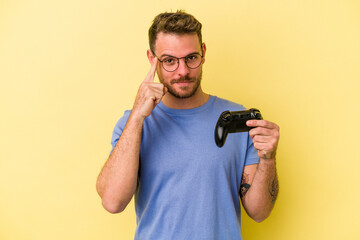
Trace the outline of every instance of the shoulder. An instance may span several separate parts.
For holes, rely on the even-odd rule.
[[[235,111],[245,110],[246,109],[243,105],[226,99],[215,96],[214,95],[215,100],[214,101],[214,107],[219,108],[224,110]]]
[[[131,110],[126,110],[123,115],[117,122],[114,128],[114,132],[119,132],[121,133],[124,128],[131,113]]]

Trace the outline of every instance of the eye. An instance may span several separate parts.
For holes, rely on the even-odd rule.
[[[163,59],[162,62],[167,65],[173,65],[177,63],[177,59],[172,57],[167,57]]]
[[[199,56],[197,54],[193,54],[186,57],[187,62],[188,61],[196,61],[197,60]]]

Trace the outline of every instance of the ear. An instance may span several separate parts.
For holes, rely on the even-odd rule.
[[[205,60],[206,48],[206,44],[204,43],[202,43],[202,56],[203,54],[202,62],[204,65]]]
[[[147,51],[147,56],[150,63],[150,65],[153,61],[155,57],[152,53],[152,52],[149,48]]]

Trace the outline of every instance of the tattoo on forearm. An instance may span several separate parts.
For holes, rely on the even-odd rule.
[[[248,174],[244,173],[243,172],[242,179],[240,187],[240,197],[243,198],[251,186],[248,182],[249,180]]]
[[[272,153],[269,157],[264,153],[263,155],[263,159],[269,159],[277,157],[276,156],[276,152]]]
[[[272,202],[275,203],[279,190],[279,186],[278,182],[277,173],[275,173],[275,176],[272,182],[270,183],[269,188],[269,192]]]

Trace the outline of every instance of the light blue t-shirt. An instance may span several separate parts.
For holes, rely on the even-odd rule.
[[[217,147],[214,137],[215,126],[221,113],[226,110],[234,111],[245,110],[243,106],[211,95],[209,99],[202,107],[183,110],[167,108],[161,101],[144,121],[140,154],[139,182],[135,197],[135,204],[137,219],[137,226],[135,236],[135,240],[187,240],[237,240],[241,239],[241,224],[239,192],[244,165],[256,164],[259,160],[248,133],[235,133],[229,134],[223,147]],[[130,114],[127,110],[115,127],[112,139],[113,149],[116,144]]]

